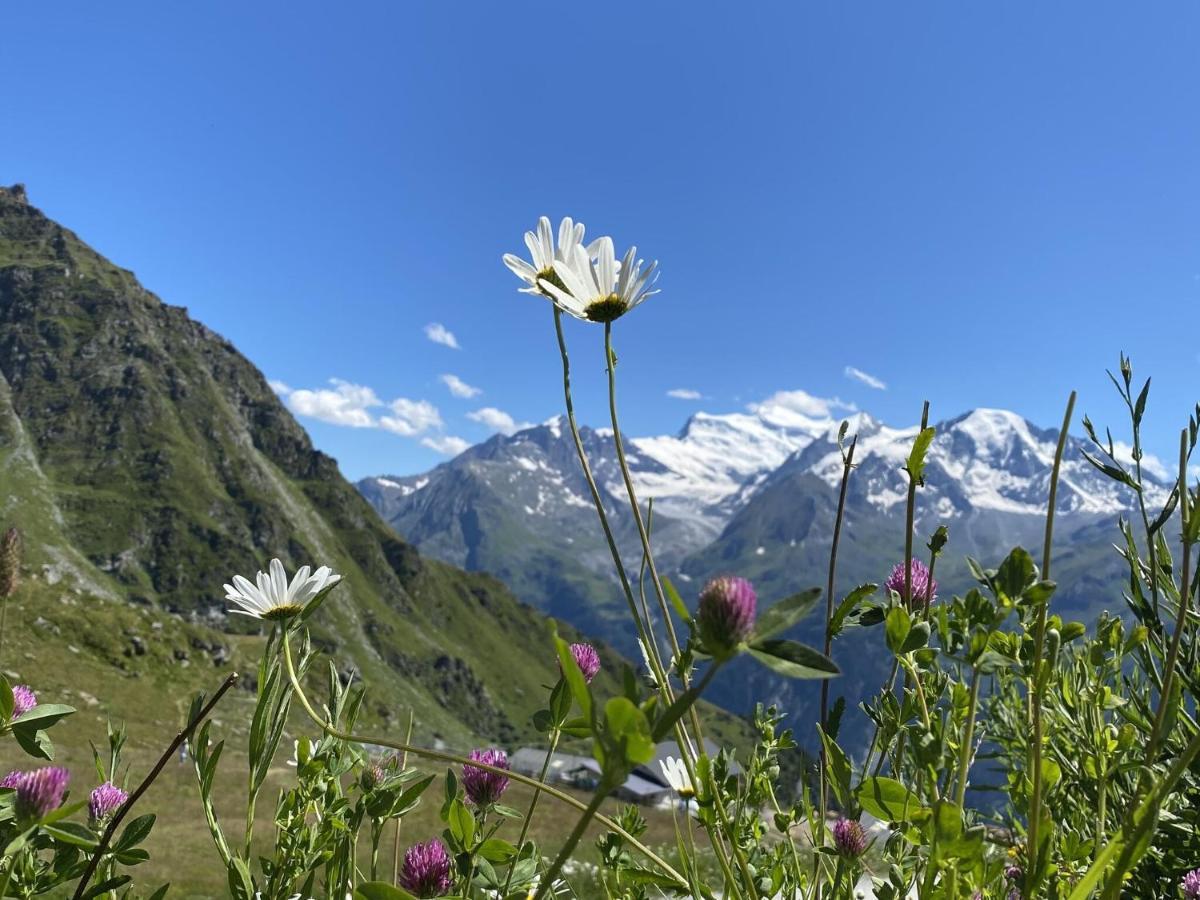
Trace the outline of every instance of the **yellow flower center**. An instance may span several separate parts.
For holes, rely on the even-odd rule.
[[[261,614],[261,618],[270,621],[277,621],[290,619],[303,611],[303,607],[298,605],[291,604],[275,606]]]
[[[627,311],[627,305],[624,299],[616,294],[611,294],[604,298],[590,303],[585,310],[586,318],[591,321],[605,323],[614,321]]]
[[[553,267],[549,267],[537,273],[537,279],[546,281],[560,290],[569,293],[569,292],[557,274]]]

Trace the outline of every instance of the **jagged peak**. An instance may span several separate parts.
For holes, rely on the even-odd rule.
[[[28,206],[29,204],[26,187],[23,183],[15,183],[7,187],[0,186],[0,198],[12,200],[22,205]]]

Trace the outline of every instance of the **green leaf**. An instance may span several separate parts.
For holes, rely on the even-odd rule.
[[[34,707],[21,716],[11,722],[14,730],[19,728],[39,730],[43,730],[53,725],[63,718],[76,712],[74,708],[66,705],[58,704],[41,704]]]
[[[844,808],[852,805],[851,783],[852,767],[845,754],[835,741],[818,726],[818,731],[825,751],[827,776],[839,805]]]
[[[847,618],[851,615],[862,601],[874,594],[878,588],[877,584],[869,583],[858,586],[847,595],[838,606],[831,617],[828,628],[830,640],[836,637],[844,630]]]
[[[963,832],[962,811],[956,804],[945,800],[940,800],[935,803],[933,814],[933,821],[936,840],[941,845],[957,840]]]
[[[923,475],[927,452],[936,433],[934,427],[928,427],[921,430],[917,436],[905,467],[911,478],[918,483],[923,483]]]
[[[94,850],[97,845],[97,840],[90,830],[80,823],[66,822],[60,824],[44,825],[42,830],[59,842],[90,850]]]
[[[143,841],[149,834],[156,820],[156,816],[152,814],[148,814],[137,817],[124,828],[120,837],[115,843],[113,848],[115,852],[127,850],[135,847]]]
[[[417,900],[413,895],[400,888],[384,882],[369,882],[356,887],[354,894],[356,900]]]
[[[814,587],[786,598],[766,610],[759,618],[751,641],[768,638],[787,630],[806,616],[818,601],[822,593],[820,588]]]
[[[128,875],[120,875],[105,880],[90,887],[83,895],[84,900],[91,900],[109,892],[113,892],[117,889],[130,882],[133,878]]]
[[[925,647],[928,643],[931,631],[930,623],[926,621],[921,621],[913,624],[909,631],[901,648],[901,653],[910,653]]]
[[[6,677],[0,675],[0,723],[7,723],[11,720],[15,705],[15,702],[11,685]]]
[[[691,620],[691,614],[674,585],[667,577],[663,576],[660,580],[666,594],[673,607],[682,620],[686,622]]]
[[[889,609],[885,619],[885,635],[887,648],[895,655],[900,655],[903,651],[903,647],[908,637],[912,627],[912,619],[907,610],[900,606],[894,606]]]
[[[447,821],[450,832],[463,848],[469,848],[475,833],[475,819],[472,813],[460,799],[456,798],[451,802],[448,812]]]
[[[643,712],[625,697],[614,697],[607,702],[604,709],[606,734],[621,751],[625,762],[636,764],[644,764],[649,762],[655,757],[656,747],[649,724]]]
[[[230,860],[228,871],[228,881],[232,896],[237,900],[253,900],[256,894],[247,863],[239,858],[235,857]]]
[[[797,641],[778,639],[756,641],[749,648],[750,654],[757,660],[778,673],[795,679],[823,679],[839,675],[840,671],[833,661],[818,651]]]
[[[919,797],[894,779],[880,776],[866,778],[859,786],[855,792],[859,805],[870,814],[886,822],[922,821],[932,812],[921,804]]]
[[[53,745],[45,731],[29,728],[31,729],[14,729],[12,733],[17,742],[28,755],[50,761],[54,759],[54,750]]]
[[[1036,577],[1034,563],[1029,553],[1020,547],[1015,547],[997,570],[993,583],[997,594],[1015,603],[1021,598],[1027,588],[1032,585]]]
[[[511,842],[498,838],[490,838],[481,844],[477,850],[478,855],[492,862],[504,863],[517,854],[517,848]]]

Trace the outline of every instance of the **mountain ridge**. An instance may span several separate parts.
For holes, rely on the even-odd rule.
[[[128,620],[120,606],[140,610],[173,634],[172,618],[191,624],[196,641],[237,645],[259,625],[227,616],[221,585],[235,573],[251,576],[275,555],[291,570],[303,564],[329,564],[344,580],[313,622],[315,642],[335,657],[344,676],[361,675],[369,686],[368,715],[395,724],[412,708],[422,739],[442,738],[461,746],[481,738],[510,743],[533,736],[529,718],[558,674],[545,618],[489,574],[464,572],[422,554],[391,531],[281,404],[262,374],[225,338],[161,300],[66,229],[29,204],[24,188],[0,188],[0,519],[24,530],[28,590],[102,623]],[[143,655],[120,634],[88,636],[81,649],[67,647],[68,632],[53,628],[44,635],[43,652],[95,652],[116,686],[139,665],[187,666],[187,654]],[[621,661],[602,646],[606,668],[598,687],[615,689]],[[577,640],[580,633],[564,622],[563,635]]]
[[[643,504],[665,485],[671,502],[655,501],[654,540],[660,571],[672,576],[688,599],[709,576],[733,573],[752,579],[764,606],[804,588],[824,584],[842,469],[836,419],[765,417],[760,408],[751,414],[694,414],[673,438],[626,438],[631,467]],[[585,493],[573,444],[558,419],[506,437],[500,434],[423,474],[362,479],[357,485],[399,533],[436,556],[446,552],[463,566],[491,571],[548,611],[597,631],[633,654],[611,560]],[[979,408],[939,421],[927,456],[924,486],[917,493],[916,544],[919,556],[929,535],[940,523],[949,526],[950,542],[937,570],[944,596],[971,586],[966,556],[994,565],[1015,545],[1040,546],[1058,430],[1039,427],[1013,411]],[[838,596],[861,582],[881,583],[902,553],[907,479],[903,469],[918,427],[894,428],[859,410],[847,416],[848,436],[858,436],[839,557]],[[1061,614],[1085,619],[1103,608],[1120,608],[1120,564],[1099,532],[1131,509],[1131,500],[1082,458],[1083,440],[1068,434],[1057,503],[1056,572],[1064,581],[1054,603]],[[710,696],[732,710],[745,713],[758,700],[771,697],[788,709],[795,724],[811,723],[816,693],[808,684],[786,682],[748,664],[734,677],[715,682]],[[642,555],[621,482],[610,431],[582,427],[582,436],[630,576],[635,576]],[[834,652],[844,671],[833,687],[853,704],[884,680],[871,650],[872,632],[844,638]],[[740,477],[687,494],[686,485],[713,475],[695,462],[712,460]],[[798,626],[797,638],[820,645],[822,627],[816,616]],[[1152,476],[1151,502],[1166,498],[1166,489]],[[432,505],[443,511],[438,522],[420,513]],[[757,453],[790,442],[787,454]],[[551,585],[547,572],[573,573]],[[752,450],[738,452],[740,433]],[[761,428],[776,428],[765,441]]]

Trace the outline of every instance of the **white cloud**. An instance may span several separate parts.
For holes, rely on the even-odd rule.
[[[837,398],[820,398],[801,390],[777,391],[761,402],[749,404],[748,408],[768,422],[786,427],[810,427],[815,420],[823,421],[832,419],[835,410],[846,411],[856,411],[854,404],[845,402]]]
[[[879,378],[853,366],[846,366],[844,370],[845,377],[855,380],[871,388],[879,390],[887,390],[887,384]]]
[[[438,435],[422,438],[421,444],[442,454],[450,456],[456,456],[470,447],[471,443],[457,436],[447,435]]]
[[[308,390],[304,389],[293,390],[286,394],[287,404],[295,413],[333,424],[351,427],[375,427],[376,421],[368,410],[383,404],[371,388],[355,384],[336,378],[330,378],[333,389]]]
[[[434,322],[425,326],[424,331],[426,336],[430,341],[455,349],[460,349],[460,346],[454,334],[446,328],[443,324]]]
[[[292,389],[287,383],[280,380],[270,380],[268,383],[271,389],[278,395],[285,397],[291,393],[292,393]]]
[[[506,435],[511,435],[517,431],[532,427],[532,423],[523,422],[518,424],[508,413],[493,407],[485,407],[467,414],[468,418],[485,425],[493,430]]]
[[[666,395],[672,398],[684,400],[698,400],[702,398],[701,393],[691,389],[677,388],[666,391]]]
[[[392,415],[379,417],[379,425],[384,429],[406,437],[416,436],[432,429],[440,429],[444,426],[439,412],[434,405],[424,400],[416,401],[405,398],[397,398],[388,405]]]
[[[1143,450],[1141,463],[1143,471],[1163,480],[1176,480],[1177,474],[1173,478],[1169,470],[1160,458]],[[1113,446],[1115,456],[1124,463],[1133,465],[1133,451],[1132,446],[1120,441],[1114,441]]]
[[[477,396],[483,393],[482,389],[473,386],[465,382],[457,376],[453,374],[442,374],[440,379],[454,396],[460,398],[469,399]]]

